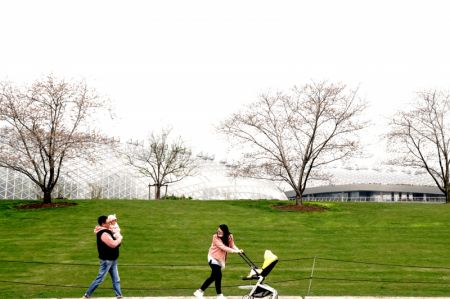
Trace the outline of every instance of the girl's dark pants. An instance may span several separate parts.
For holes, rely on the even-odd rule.
[[[221,288],[222,272],[221,274],[221,266],[215,264],[209,263],[209,264],[211,268],[211,274],[209,278],[207,278],[201,287],[201,290],[204,291],[208,288],[213,281],[215,282],[216,294],[221,294],[222,293]]]

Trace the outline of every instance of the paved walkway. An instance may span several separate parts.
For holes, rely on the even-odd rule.
[[[278,299],[450,299],[450,297],[393,297],[371,296],[278,296]],[[196,298],[193,296],[170,296],[166,297],[124,297],[124,299],[191,299]],[[93,296],[92,299],[115,299],[115,297],[97,297]],[[243,296],[227,296],[228,299],[242,299]],[[216,299],[216,296],[205,296],[204,299]],[[46,298],[49,299],[78,299],[76,298]]]

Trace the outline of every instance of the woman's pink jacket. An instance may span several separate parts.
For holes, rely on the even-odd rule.
[[[208,253],[208,255],[219,261],[222,267],[224,267],[226,262],[227,253],[236,253],[240,252],[239,248],[235,245],[233,235],[229,235],[229,246],[226,246],[222,241],[217,235],[218,234],[214,234],[212,238],[212,243]]]

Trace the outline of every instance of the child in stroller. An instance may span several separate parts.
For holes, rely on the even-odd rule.
[[[251,268],[249,275],[243,278],[245,280],[257,280],[256,285],[241,286],[238,288],[245,289],[250,289],[250,293],[248,295],[244,295],[243,299],[263,298],[269,296],[269,298],[276,299],[278,298],[278,292],[273,288],[268,285],[263,283],[265,279],[278,262],[278,257],[271,252],[270,250],[266,250],[264,256],[264,261],[263,265],[261,269],[257,268],[254,263],[250,260],[244,252],[239,253],[244,260]]]

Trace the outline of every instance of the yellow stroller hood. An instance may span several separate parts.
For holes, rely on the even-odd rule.
[[[263,271],[268,266],[274,262],[278,260],[278,257],[275,255],[269,250],[265,250],[264,257],[264,262],[262,267]]]
[[[261,268],[259,268],[244,254],[246,253],[242,253],[241,256],[248,264],[251,268],[249,275],[245,278],[249,279],[253,279],[257,278],[262,275],[264,277],[268,275],[278,261],[278,257],[269,250],[265,250],[264,256],[264,260],[263,264]]]

